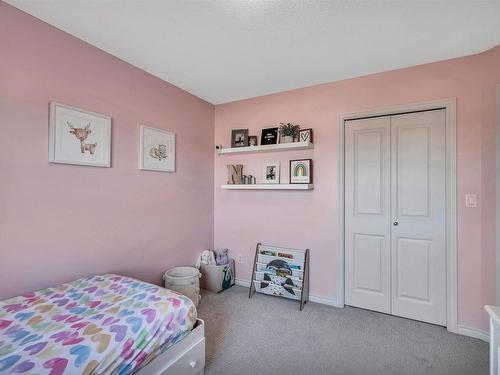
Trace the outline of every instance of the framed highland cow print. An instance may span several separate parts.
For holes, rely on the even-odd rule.
[[[49,129],[49,162],[90,166],[107,167],[111,167],[111,117],[84,110],[55,102],[50,102]]]
[[[140,133],[140,169],[143,170],[170,172],[175,172],[175,133],[146,126],[141,126]]]

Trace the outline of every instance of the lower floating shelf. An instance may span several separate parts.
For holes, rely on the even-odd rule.
[[[225,185],[221,185],[221,189],[238,190],[312,190],[315,186],[312,184],[227,184]]]

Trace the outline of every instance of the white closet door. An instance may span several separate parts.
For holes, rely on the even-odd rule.
[[[391,311],[390,264],[390,150],[390,117],[379,117],[368,119],[347,121],[345,131],[345,296],[346,304],[387,313]]]
[[[391,118],[391,150],[392,158],[391,169],[392,231],[391,235],[392,287],[392,314],[446,326],[446,229],[445,214],[446,210],[445,175],[445,110],[440,110],[393,116]]]

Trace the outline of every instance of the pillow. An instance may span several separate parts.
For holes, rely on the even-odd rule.
[[[228,254],[228,250],[226,247],[225,249],[218,251],[220,250],[214,250],[216,265],[227,265],[229,262]]]

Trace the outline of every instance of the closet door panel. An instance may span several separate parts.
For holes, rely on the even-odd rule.
[[[371,119],[355,120],[346,122],[345,143],[345,282],[346,304],[387,313],[390,313],[390,199],[390,119],[385,117]]]
[[[446,231],[445,212],[445,111],[441,110],[393,116],[391,118],[391,206],[392,216],[391,235],[392,281],[392,314],[442,325],[446,325],[446,250],[445,235]]]

